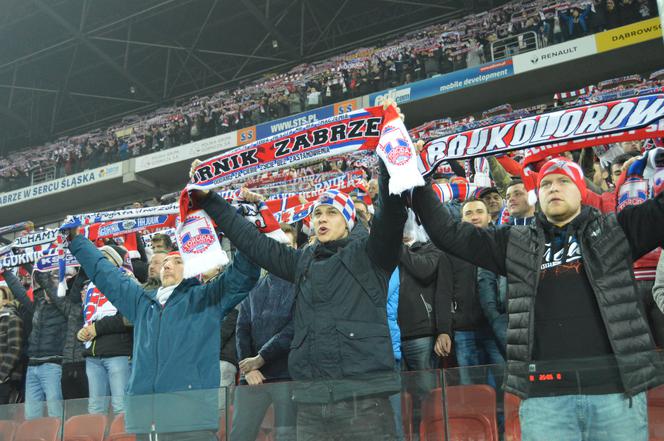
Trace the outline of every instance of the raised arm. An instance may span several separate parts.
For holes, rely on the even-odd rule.
[[[27,293],[25,289],[18,278],[9,270],[5,270],[2,274],[9,288],[14,296],[20,303],[28,312],[31,317],[34,312],[34,304],[27,295]]]
[[[254,225],[238,214],[235,208],[217,194],[212,193],[201,201],[201,206],[213,219],[219,227],[235,246],[261,267],[283,279],[294,282],[295,274],[299,252],[266,236],[258,231]]]
[[[95,285],[111,302],[120,312],[133,323],[137,317],[137,307],[144,290],[132,278],[128,277],[106,259],[98,249],[87,239],[78,234],[70,243],[69,249],[81,265],[90,279]]]
[[[372,262],[387,272],[391,274],[398,264],[401,251],[403,231],[407,216],[406,207],[401,197],[396,195],[390,195],[388,186],[389,176],[384,164],[379,160],[380,173],[379,182],[379,208],[374,218],[367,245],[367,253]]]
[[[413,208],[419,216],[432,242],[440,249],[461,259],[499,274],[505,275],[505,265],[507,242],[510,226],[494,229],[481,229],[470,224],[454,220],[435,194],[430,185],[416,188],[413,194]]]
[[[618,220],[629,242],[632,253],[632,258],[636,260],[655,248],[664,245],[664,199],[664,192],[662,192],[655,198],[647,201],[640,205],[627,207],[617,214]]]
[[[209,304],[221,302],[221,306],[224,311],[229,311],[246,298],[249,292],[255,285],[260,273],[260,268],[249,260],[242,252],[236,252],[233,264],[226,268],[222,274],[212,281],[204,286],[204,300]]]

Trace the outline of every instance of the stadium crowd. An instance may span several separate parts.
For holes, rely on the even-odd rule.
[[[140,235],[93,244],[73,229],[69,233],[69,249],[82,267],[68,273],[66,297],[59,297],[57,272],[39,272],[28,266],[2,271],[0,323],[0,397],[3,403],[25,400],[25,418],[32,419],[45,415],[62,416],[62,399],[88,398],[88,413],[126,415],[126,428],[142,439],[215,440],[219,416],[216,387],[241,384],[228,399],[233,405],[229,440],[255,440],[266,410],[274,405],[275,440],[405,439],[399,392],[407,387],[413,398],[413,425],[420,426],[428,386],[425,374],[401,385],[399,373],[458,366],[458,384],[491,384],[496,390],[521,397],[521,439],[582,439],[645,440],[648,434],[645,391],[664,382],[664,366],[656,349],[664,344],[664,265],[660,247],[664,242],[662,180],[649,181],[637,165],[649,163],[658,171],[664,170],[664,151],[659,140],[622,143],[572,152],[539,164],[537,184],[539,203],[532,202],[518,172],[500,160],[453,162],[433,173],[433,184],[450,189],[448,199],[435,194],[431,183],[415,190],[409,199],[388,194],[388,175],[382,163],[351,156],[243,181],[242,200],[260,206],[278,182],[355,172],[366,180],[367,195],[328,190],[314,204],[310,223],[281,224],[282,242],[263,235],[220,196],[195,190],[191,200],[209,214],[232,247],[233,263],[193,278],[184,278],[182,258],[169,234],[153,235],[148,245]],[[573,95],[573,100],[591,100],[603,93],[623,92],[644,81],[625,77]],[[449,120],[411,130],[415,138],[430,138],[450,130]],[[501,366],[482,379],[469,367],[489,364]],[[485,112],[485,118],[515,113],[508,105]],[[581,428],[565,423],[590,416],[596,421]],[[636,195],[632,188],[637,183],[646,189]],[[200,394],[190,401],[182,391]],[[575,403],[586,399],[583,412]]]
[[[0,159],[0,191],[6,191],[31,185],[33,175],[43,175],[53,179],[104,165],[232,131],[399,85],[473,66],[506,56],[613,28],[654,16],[658,12],[653,0],[613,0],[560,2],[549,0],[536,0],[528,3],[513,1],[488,11],[428,27],[402,36],[378,46],[362,48],[316,63],[299,65],[288,72],[269,76],[231,90],[226,89],[205,97],[195,97],[171,107],[165,107],[148,114],[127,117],[109,127],[74,136],[65,136],[53,142],[12,153]],[[504,52],[494,53],[491,43],[512,41]],[[536,42],[524,43],[523,33],[536,34]]]

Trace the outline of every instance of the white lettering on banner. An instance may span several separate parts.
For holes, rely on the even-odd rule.
[[[514,73],[517,74],[577,59],[597,53],[596,41],[593,35],[566,42],[518,55],[513,56]]]
[[[509,69],[503,69],[501,70],[484,74],[481,74],[464,79],[463,81],[457,80],[439,87],[439,92],[449,92],[455,90],[460,89],[478,84],[484,83],[504,77],[511,75]]]
[[[529,148],[525,152],[526,156],[534,155],[568,142],[583,142],[589,139],[611,138],[651,124],[647,131],[653,131],[664,126],[664,94],[654,94],[577,108],[572,108],[493,125],[450,135],[431,141],[421,156],[420,172],[430,172],[442,158],[454,159],[493,154],[518,149]]]
[[[216,153],[236,146],[237,142],[237,132],[232,132],[208,138],[188,144],[136,158],[135,163],[135,171],[140,172],[199,157]]]
[[[116,163],[110,165],[72,175],[59,179],[35,185],[10,192],[4,193],[0,195],[0,207],[6,206],[32,199],[64,191],[102,181],[122,176],[122,168],[121,163]]]
[[[312,123],[319,120],[316,114],[311,114],[305,116],[272,124],[270,127],[270,130],[272,134],[280,133],[300,126]]]
[[[377,106],[383,104],[384,101],[388,99],[393,99],[397,104],[401,104],[410,101],[411,93],[411,87],[401,89],[389,89],[386,93],[375,98],[375,105]]]

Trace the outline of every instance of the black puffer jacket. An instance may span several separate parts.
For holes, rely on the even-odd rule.
[[[395,196],[382,197],[381,210],[376,214],[370,236],[359,223],[348,238],[295,250],[259,233],[253,224],[243,219],[232,206],[217,195],[212,195],[203,201],[202,206],[212,217],[221,221],[219,226],[236,247],[260,266],[282,279],[295,283],[294,336],[289,357],[289,370],[292,378],[298,382],[294,391],[294,399],[299,402],[324,403],[349,399],[353,397],[380,394],[392,394],[400,389],[394,361],[386,311],[388,280],[399,260],[403,230],[406,218],[405,206],[400,198]],[[381,195],[388,195],[387,181],[381,180]]]
[[[630,207],[617,214],[602,215],[595,210],[587,209],[586,220],[577,224],[572,223],[573,233],[579,239],[585,272],[596,297],[597,305],[611,345],[625,393],[631,396],[661,383],[664,370],[660,354],[654,352],[654,343],[639,303],[631,272],[632,262],[664,242],[664,192],[656,198],[638,206]],[[507,341],[508,372],[505,390],[527,399],[529,392],[528,370],[532,357],[534,326],[534,308],[545,241],[541,223],[529,226],[507,226],[494,230],[482,229],[452,220],[431,188],[427,187],[415,190],[413,201],[415,209],[420,216],[431,239],[439,248],[493,272],[507,276],[509,298],[508,303],[509,323]]]
[[[133,328],[129,326],[129,322],[119,312],[112,316],[105,317],[94,322],[96,334],[91,346],[85,350],[84,355],[89,356],[104,358],[120,356],[131,356],[133,348]]]
[[[32,314],[32,329],[28,338],[28,355],[30,363],[61,363],[67,326],[67,316],[56,306],[55,302],[46,300],[44,287],[36,287],[33,292],[34,303],[28,298],[25,290],[18,279],[11,272],[6,271],[4,275],[10,289],[22,306]],[[42,280],[41,276],[48,276],[44,274],[36,273],[38,281]]]

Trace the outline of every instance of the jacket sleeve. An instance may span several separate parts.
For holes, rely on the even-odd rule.
[[[262,347],[258,352],[267,364],[268,363],[273,360],[287,355],[290,350],[290,346],[294,333],[294,327],[292,317],[282,329],[272,336]]]
[[[452,303],[454,284],[454,273],[451,262],[447,255],[443,253],[439,258],[438,267],[438,272],[436,284],[436,290],[434,296],[434,309],[436,324],[436,330],[437,334],[451,334],[452,330]]]
[[[129,331],[128,327],[126,326],[124,317],[119,312],[113,316],[108,316],[94,322],[97,337],[104,335],[113,334],[117,334],[128,333]]]
[[[238,312],[234,307],[225,316],[222,320],[221,331],[221,346],[222,350],[236,333],[236,327]]]
[[[248,297],[240,304],[240,308],[236,325],[236,348],[238,356],[238,362],[246,358],[253,356],[252,351],[251,322],[251,313],[250,298]]]
[[[3,275],[8,286],[14,296],[19,302],[28,312],[31,317],[34,312],[34,304],[27,295],[27,293],[25,289],[20,282],[20,280],[10,271],[4,271]]]
[[[503,166],[498,161],[494,156],[489,156],[488,161],[489,165],[491,174],[496,185],[501,193],[504,194],[511,181],[511,176],[507,172]]]
[[[660,311],[664,312],[664,253],[661,253],[657,268],[655,282],[653,288],[653,297],[655,302],[660,310]]]
[[[416,252],[404,245],[401,255],[400,262],[400,268],[406,270],[410,275],[416,279],[423,285],[427,285],[434,282],[437,274],[438,263],[441,253],[435,246],[428,244]]]
[[[9,314],[7,327],[7,344],[6,351],[1,354],[0,359],[0,383],[4,383],[9,377],[12,371],[20,359],[22,348],[22,320],[17,316],[13,314]]]
[[[238,214],[235,208],[217,194],[212,193],[201,202],[202,207],[213,219],[219,227],[235,246],[261,267],[283,279],[294,282],[297,263],[299,256],[299,251],[278,242],[259,232],[253,224]]]
[[[416,188],[413,194],[413,205],[416,212],[419,216],[431,240],[439,249],[475,265],[482,267],[499,274],[505,275],[505,265],[507,242],[510,226],[493,229],[481,229],[470,224],[454,220],[435,194],[430,185]]]
[[[655,198],[647,201],[640,205],[627,207],[617,214],[618,220],[627,238],[631,248],[632,254],[632,258],[636,260],[655,248],[664,245],[664,214],[664,191]]]
[[[79,235],[71,241],[69,248],[94,284],[111,302],[120,312],[132,322],[136,322],[138,305],[141,297],[146,292],[132,278],[128,277],[106,259],[98,249],[87,239]]]
[[[253,263],[241,252],[237,252],[233,262],[223,273],[213,281],[203,286],[204,297],[203,300],[209,304],[221,304],[222,310],[229,311],[244,299],[256,283],[260,274],[260,268]]]
[[[367,253],[373,263],[388,273],[391,274],[398,264],[401,251],[403,231],[407,216],[406,207],[400,195],[389,195],[388,173],[383,163],[379,160],[380,173],[379,184],[379,196],[380,206],[374,218],[366,247]]]

